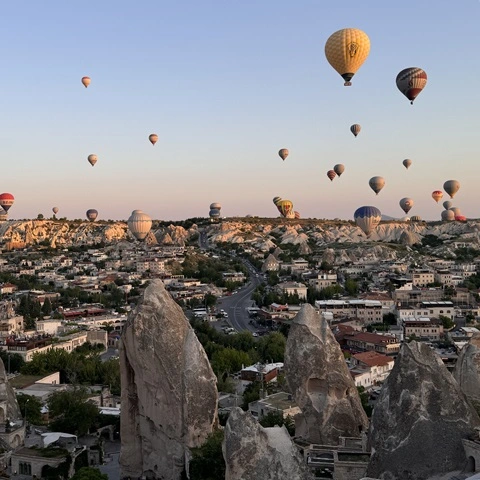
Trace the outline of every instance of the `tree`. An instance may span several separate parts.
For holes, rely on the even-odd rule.
[[[280,427],[284,425],[287,429],[290,435],[294,437],[295,431],[295,426],[292,418],[289,414],[285,419],[282,411],[271,411],[264,416],[259,422],[262,427],[271,427],[278,426]]]
[[[368,397],[368,392],[366,392],[365,387],[361,386],[358,386],[357,388],[360,398],[362,406],[368,418],[369,416],[369,419],[372,413],[373,409],[373,408],[370,404],[369,406]]]
[[[37,215],[37,220],[42,220],[44,219],[44,215],[40,213]]]
[[[51,314],[52,310],[52,305],[50,299],[47,297],[45,300],[43,305],[41,309],[42,313],[44,316],[48,316]]]
[[[443,328],[447,330],[452,328],[455,324],[453,320],[450,318],[446,316],[442,315],[440,315],[439,318],[441,321],[443,325]]]
[[[217,480],[225,477],[225,464],[222,452],[222,444],[224,435],[223,430],[216,430],[208,436],[206,442],[200,447],[192,450],[192,458],[189,465],[190,480]]]
[[[43,423],[41,414],[42,402],[38,398],[32,395],[27,395],[20,393],[17,395],[17,399],[22,416],[26,417],[26,422],[36,425]]]
[[[108,480],[108,475],[101,473],[100,469],[89,467],[81,467],[70,480]]]
[[[358,285],[356,281],[350,278],[347,278],[345,282],[345,289],[347,293],[351,296],[353,296],[357,294],[358,292]]]

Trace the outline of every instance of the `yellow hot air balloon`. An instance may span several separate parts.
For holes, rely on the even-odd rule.
[[[149,141],[153,144],[151,145],[155,145],[155,144],[158,140],[158,135],[156,134],[150,134],[149,137]]]
[[[352,85],[350,81],[354,75],[362,65],[368,56],[370,49],[370,40],[366,33],[358,29],[350,28],[346,28],[333,33],[328,39],[325,45],[325,54],[328,61],[333,68],[343,77],[345,81],[344,85],[348,86]]]
[[[81,81],[82,83],[85,87],[86,88],[90,85],[91,81],[90,77],[86,76],[82,77]]]

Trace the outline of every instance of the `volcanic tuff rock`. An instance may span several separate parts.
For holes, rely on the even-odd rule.
[[[360,398],[340,348],[326,320],[310,304],[305,304],[293,321],[287,341],[285,357],[285,366],[286,380],[298,406],[303,411],[296,420],[296,435],[312,443],[331,445],[337,445],[340,436],[357,437],[368,428],[368,420],[361,404]]]
[[[263,428],[252,416],[249,412],[245,412],[239,408],[234,408],[231,413],[225,428],[225,436],[223,446],[223,454],[226,465],[226,471],[225,480],[276,480],[280,479],[303,480],[313,480],[313,476],[294,445],[285,427],[279,427]]]
[[[461,351],[453,372],[453,375],[463,392],[479,414],[480,414],[480,333],[475,333],[472,337],[469,342]]]
[[[383,386],[372,416],[369,440],[371,444],[372,454],[366,474],[385,480],[398,479],[423,480],[449,472],[462,470],[466,463],[466,458],[461,440],[475,434],[475,427],[480,426],[480,418],[466,400],[458,385],[441,360],[428,345],[414,342],[403,344],[394,366]]]
[[[216,388],[216,379],[204,350],[180,307],[174,302],[160,280],[152,280],[145,292],[142,300],[128,320],[123,330],[120,354],[122,394],[121,431],[122,443],[120,461],[123,478],[129,477],[136,478],[145,475],[149,478],[168,480],[180,479],[191,448],[201,445],[216,424],[218,394]]]
[[[7,375],[3,361],[0,358],[0,398],[1,414],[3,414],[3,420],[0,416],[0,424],[7,419],[11,421],[16,420],[22,418],[19,405],[17,401],[15,393],[12,387],[8,381]]]

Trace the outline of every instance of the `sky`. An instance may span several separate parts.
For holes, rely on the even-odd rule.
[[[53,205],[60,209],[57,217],[85,218],[86,209],[97,208],[100,219],[127,219],[133,209],[140,209],[159,220],[176,220],[207,215],[212,201],[222,203],[222,216],[279,216],[272,199],[276,196],[291,200],[302,218],[353,218],[353,212],[361,205],[375,205],[387,216],[402,217],[399,200],[410,196],[415,202],[409,214],[438,221],[447,195],[436,205],[430,194],[452,178],[462,183],[453,203],[469,218],[480,218],[479,108],[480,0],[419,0],[413,4],[380,0],[296,0],[196,0],[162,1],[86,0],[79,2],[25,0],[3,4],[0,20],[0,56],[3,69],[0,78],[0,190],[16,196],[9,218],[34,218],[40,213],[50,217]],[[348,27],[364,30],[371,40],[371,53],[348,87],[325,59],[324,44],[332,32]],[[412,106],[396,87],[395,78],[400,69],[421,66],[428,74],[428,84]],[[377,197],[367,183],[374,175],[384,176],[386,185]],[[331,182],[325,173],[337,163],[345,164],[345,174]],[[363,126],[356,139],[348,129],[354,122]],[[290,156],[283,162],[278,155],[279,148],[289,148]],[[93,169],[86,158],[91,152],[99,156]],[[152,132],[160,137],[155,147],[147,139]],[[87,90],[80,81],[83,75],[92,78]],[[407,171],[401,163],[407,157],[414,162]]]

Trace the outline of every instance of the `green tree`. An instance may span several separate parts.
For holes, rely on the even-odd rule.
[[[50,299],[47,297],[45,300],[41,309],[42,313],[44,316],[48,316],[51,314],[52,310],[52,305]]]
[[[32,395],[27,395],[20,393],[17,395],[17,399],[21,413],[24,418],[26,417],[27,422],[36,425],[43,423],[42,417],[41,413],[42,403],[38,398]]]
[[[222,376],[226,374],[230,374],[241,370],[242,365],[248,365],[250,362],[250,358],[247,353],[231,348],[226,348],[213,353],[211,362],[213,370],[217,376]]]
[[[24,359],[21,355],[16,353],[12,353],[9,351],[0,350],[0,357],[4,364],[6,372],[9,373],[19,372],[25,363]]]
[[[59,391],[52,394],[47,401],[50,417],[53,419],[50,426],[55,431],[61,431],[72,434],[83,435],[87,434],[97,419],[99,412],[97,406],[87,401],[88,399],[88,391],[83,387],[76,387],[71,390]]]
[[[108,475],[101,473],[100,469],[89,467],[82,467],[75,473],[71,480],[108,480]]]
[[[259,423],[264,427],[285,426],[291,436],[294,436],[295,430],[294,422],[291,416],[289,414],[285,419],[282,411],[270,411],[267,415],[263,416]]]
[[[364,387],[362,386],[358,386],[357,388],[360,398],[362,406],[368,418],[369,417],[370,419],[373,410],[373,406],[369,405],[368,398],[368,392],[366,392]]]
[[[267,335],[262,337],[261,337],[257,343],[257,350],[261,358],[265,362],[283,362],[286,345],[286,338],[281,333],[277,332],[272,332]]]
[[[448,329],[446,330],[453,328],[455,324],[453,320],[450,318],[446,316],[442,315],[440,315],[439,318],[441,321],[444,329]]]
[[[345,282],[345,289],[348,295],[353,296],[357,294],[358,292],[358,283],[354,280],[350,278],[347,278]]]
[[[222,444],[224,435],[223,430],[216,430],[208,436],[206,442],[200,447],[192,450],[192,458],[189,465],[190,480],[217,480],[225,477],[225,464],[222,452]]]

